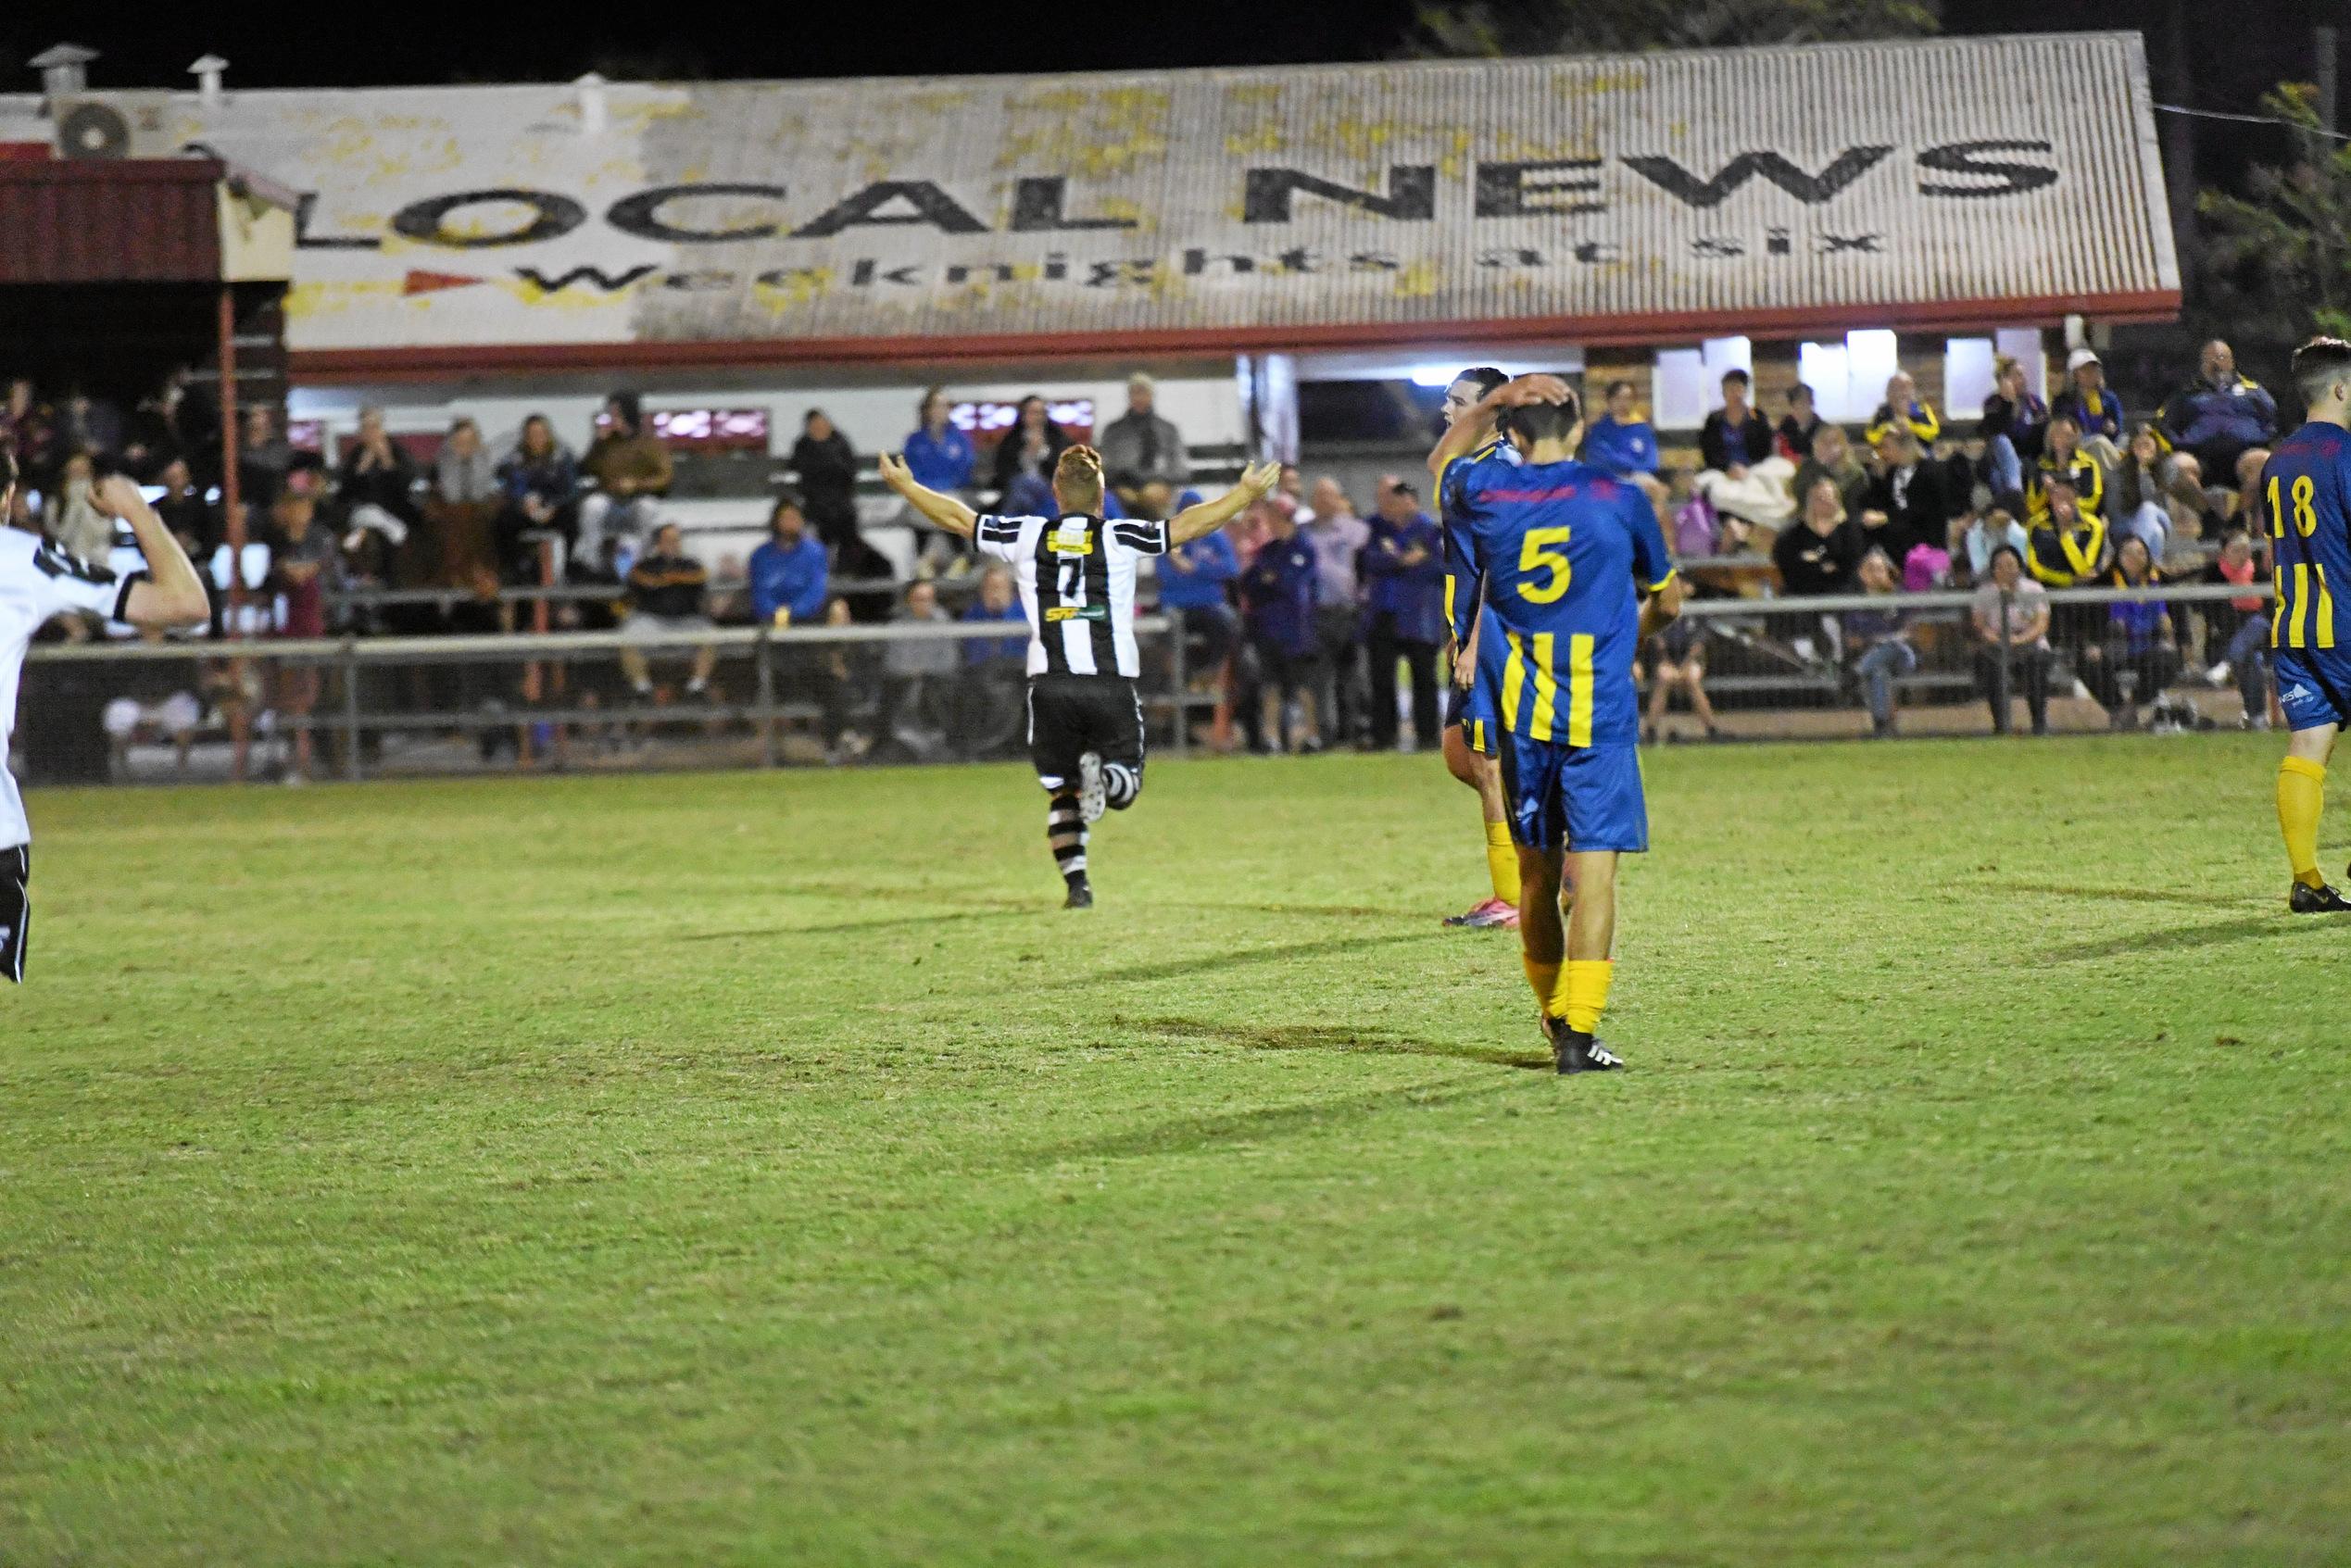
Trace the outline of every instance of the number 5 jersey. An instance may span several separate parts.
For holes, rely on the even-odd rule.
[[[1593,467],[1571,460],[1540,466],[1488,456],[1457,459],[1446,468],[1440,485],[1446,520],[1448,600],[1455,639],[1465,639],[1481,603],[1488,606],[1508,648],[1499,692],[1499,721],[1504,730],[1524,739],[1582,747],[1635,744],[1640,706],[1633,674],[1640,620],[1638,590],[1662,588],[1674,569],[1653,508],[1639,490]]]

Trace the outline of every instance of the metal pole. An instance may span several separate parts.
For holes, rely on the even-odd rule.
[[[775,697],[773,672],[772,666],[773,647],[768,627],[762,626],[753,649],[756,665],[756,695],[761,739],[761,767],[771,770],[776,765]]]
[[[2190,116],[2174,114],[2163,117],[2164,166],[2177,258],[2184,286],[2194,289],[2197,257],[2194,241],[2197,121]],[[2167,0],[2164,15],[2163,89],[2175,105],[2195,104],[2191,50],[2188,36],[2187,0]]]
[[[1187,754],[1188,723],[1187,700],[1188,688],[1185,631],[1179,612],[1164,612],[1169,622],[1167,633],[1171,640],[1170,664],[1174,724],[1171,752],[1179,759]]]
[[[2005,734],[2012,729],[2011,667],[2012,647],[2009,638],[2014,596],[2012,591],[2004,589],[2000,595],[1999,651],[1995,675],[1995,699],[1999,718],[1994,729]]]
[[[217,360],[222,464],[221,485],[224,533],[231,565],[227,611],[223,618],[224,637],[232,641],[243,640],[245,589],[243,568],[246,531],[240,490],[237,376],[233,285],[223,282],[217,299]],[[230,677],[240,696],[230,709],[234,779],[245,782],[253,709],[241,698],[249,666],[242,658],[230,659]]]
[[[217,345],[222,452],[221,491],[226,540],[235,562],[229,592],[232,610],[241,608],[244,591],[241,554],[247,539],[240,493],[237,373],[234,334],[235,320],[233,284],[222,283],[217,304]]]
[[[344,639],[341,656],[344,690],[345,773],[346,780],[357,783],[361,779],[358,682],[358,663],[356,653],[357,638],[347,633]]]
[[[2333,132],[2338,129],[2337,51],[2338,32],[2332,25],[2320,24],[2314,29],[2317,106],[2320,126],[2325,132]]]

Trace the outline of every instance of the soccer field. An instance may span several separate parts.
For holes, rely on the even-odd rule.
[[[2217,737],[1668,749],[1647,757],[1656,852],[1627,869],[1612,1037],[1633,1071],[1566,1081],[1551,1075],[1510,935],[1439,929],[1482,884],[1474,801],[1427,757],[1155,763],[1140,807],[1096,835],[1094,912],[1060,912],[1035,784],[1012,767],[35,796],[33,985],[0,999],[0,1563],[2329,1563],[2351,1554],[2351,1085],[2338,980],[2351,923],[2288,920],[2270,797],[2276,742]]]

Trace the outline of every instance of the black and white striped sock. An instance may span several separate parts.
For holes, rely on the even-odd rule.
[[[1131,806],[1138,796],[1141,782],[1139,772],[1125,764],[1113,761],[1104,765],[1103,775],[1106,804],[1111,810],[1123,810]]]
[[[1078,796],[1074,791],[1052,795],[1049,805],[1048,836],[1058,868],[1066,882],[1083,881],[1086,873],[1087,835]]]

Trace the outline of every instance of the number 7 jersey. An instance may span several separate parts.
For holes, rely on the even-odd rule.
[[[978,553],[1012,566],[1031,633],[1026,672],[1030,675],[1077,675],[1135,678],[1140,674],[1139,653],[1134,628],[1137,568],[1141,558],[1165,556],[1171,547],[1167,522],[1145,520],[1107,520],[1091,514],[1071,513],[1055,518],[981,515],[973,535]]]
[[[1508,650],[1500,693],[1500,723],[1514,736],[1580,747],[1634,745],[1639,728],[1639,702],[1633,674],[1640,623],[1639,590],[1663,588],[1674,569],[1653,508],[1639,490],[1593,467],[1572,460],[1539,466],[1488,457],[1455,459],[1439,483],[1447,520],[1448,605],[1456,639],[1465,638],[1482,599],[1505,635]]]
[[[2332,680],[2339,648],[2351,648],[2351,623],[2338,630],[2335,590],[2351,591],[2351,432],[2332,424],[2313,420],[2277,445],[2263,470],[2259,487],[2273,551],[2277,596],[2272,621],[2273,648],[2334,655],[2325,674]]]

